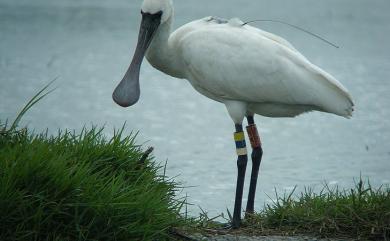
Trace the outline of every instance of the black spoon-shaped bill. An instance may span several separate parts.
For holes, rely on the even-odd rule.
[[[141,22],[137,46],[131,63],[126,73],[123,78],[119,84],[115,89],[112,96],[114,101],[119,105],[123,107],[128,107],[133,105],[139,100],[140,94],[140,86],[139,82],[140,68],[146,52],[153,38],[153,37],[161,22],[162,11],[153,14],[147,13],[142,13],[142,22]]]

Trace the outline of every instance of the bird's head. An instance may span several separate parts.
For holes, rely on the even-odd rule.
[[[139,75],[142,62],[146,52],[159,26],[169,20],[173,14],[173,9],[172,0],[144,0],[141,9],[142,19],[140,27],[137,46],[131,63],[125,75],[113,93],[113,100],[119,105],[123,107],[128,107],[134,105],[139,100],[140,94]]]
[[[144,0],[141,7],[141,13],[145,13],[154,14],[160,12],[162,13],[161,19],[161,23],[163,23],[167,21],[173,14],[173,5],[172,0]]]

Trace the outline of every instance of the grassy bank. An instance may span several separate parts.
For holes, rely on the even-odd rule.
[[[272,205],[267,205],[262,212],[248,220],[247,225],[259,230],[275,230],[281,233],[309,233],[325,237],[351,237],[357,239],[368,239],[379,240],[390,239],[390,190],[387,186],[376,189],[369,184],[360,179],[354,189],[340,191],[337,187],[331,188],[326,185],[318,194],[309,189],[294,198],[293,193],[278,198],[276,202]]]
[[[93,128],[84,130],[78,134],[67,131],[59,131],[57,135],[50,137],[47,133],[34,134],[23,128],[18,127],[21,119],[26,112],[49,93],[50,83],[37,93],[20,112],[11,125],[0,121],[0,240],[133,240],[172,240],[171,230],[186,224],[179,213],[184,201],[176,199],[175,195],[178,185],[166,177],[162,166],[157,164],[143,152],[140,146],[135,143],[135,135],[123,136],[122,131],[117,131],[112,138],[108,139],[102,134],[103,129]]]
[[[178,238],[177,233],[190,233],[217,234],[234,233],[249,235],[291,235],[308,234],[313,236],[379,240],[390,239],[390,190],[387,186],[375,189],[360,179],[353,190],[343,191],[326,186],[319,194],[309,189],[299,195],[293,193],[278,197],[275,202],[264,207],[262,211],[245,219],[241,229],[226,231],[220,229],[221,225],[209,219],[205,213],[196,221],[187,222],[179,213],[184,202],[175,198],[176,183],[160,174],[164,171],[149,158],[143,159],[144,153],[136,143],[134,136],[123,136],[120,130],[109,140],[102,135],[102,129],[85,129],[79,134],[63,131],[54,136],[30,134],[26,129],[11,130],[0,122],[0,240],[172,240]]]
[[[10,129],[0,122],[0,240],[157,240],[170,239],[170,228],[184,225],[179,213],[182,202],[175,199],[176,184],[161,174],[161,168],[149,159],[140,162],[144,153],[134,140],[134,135],[123,137],[119,131],[108,141],[102,134],[102,129],[83,130],[79,135],[65,131],[55,136],[45,134],[33,135],[24,129],[18,130]]]
[[[354,188],[349,190],[340,190],[336,187],[331,188],[325,184],[323,189],[316,193],[311,189],[307,189],[300,194],[290,193],[282,196],[278,196],[274,203],[266,205],[260,212],[252,215],[248,215],[243,222],[243,226],[240,230],[222,231],[219,228],[221,224],[213,222],[205,215],[202,220],[203,228],[205,234],[222,234],[229,233],[254,236],[259,235],[280,235],[284,236],[307,235],[326,238],[346,238],[356,240],[390,240],[390,187],[372,188],[368,181],[364,182],[361,178]]]

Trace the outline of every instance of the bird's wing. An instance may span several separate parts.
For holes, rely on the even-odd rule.
[[[182,29],[182,34],[176,36],[177,52],[183,60],[186,71],[186,76],[193,85],[223,99],[241,100],[253,103],[278,103],[290,105],[311,105],[323,110],[344,116],[348,116],[352,110],[352,100],[346,89],[335,78],[311,63],[304,57],[283,38],[256,30],[252,27],[238,25],[234,23],[220,24],[202,24],[198,22],[186,30]]]

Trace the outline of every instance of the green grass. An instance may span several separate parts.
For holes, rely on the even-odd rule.
[[[56,136],[51,136],[46,133],[40,134],[29,133],[26,129],[17,127],[22,115],[45,94],[41,90],[24,109],[13,124],[0,123],[0,240],[143,240],[168,240],[172,238],[171,229],[185,224],[179,212],[184,202],[175,198],[175,191],[180,187],[174,182],[166,178],[164,170],[150,158],[140,162],[144,153],[139,145],[135,144],[135,135],[123,136],[121,130],[116,132],[112,138],[106,139],[102,133],[103,129],[93,128],[84,130],[78,134],[67,131],[60,131]]]
[[[52,138],[46,134],[36,135],[28,134],[25,130],[9,133],[2,131],[0,137],[0,240],[145,240],[169,238],[170,228],[184,225],[178,212],[183,202],[175,199],[176,184],[161,174],[161,167],[148,160],[143,164],[139,163],[143,153],[134,141],[134,136],[121,137],[121,131],[108,141],[102,136],[102,129],[93,128],[89,130],[84,130],[78,135],[68,132],[60,133]]]
[[[275,202],[265,206],[263,210],[257,214],[251,215],[244,220],[243,228],[235,232],[253,235],[267,235],[271,234],[282,235],[296,235],[305,234],[322,237],[350,238],[360,240],[390,240],[390,187],[373,188],[369,183],[360,179],[353,189],[340,191],[337,187],[331,188],[325,184],[324,188],[319,193],[315,193],[312,189],[307,189],[299,195],[294,195],[294,191],[287,195],[282,196],[278,196]]]

